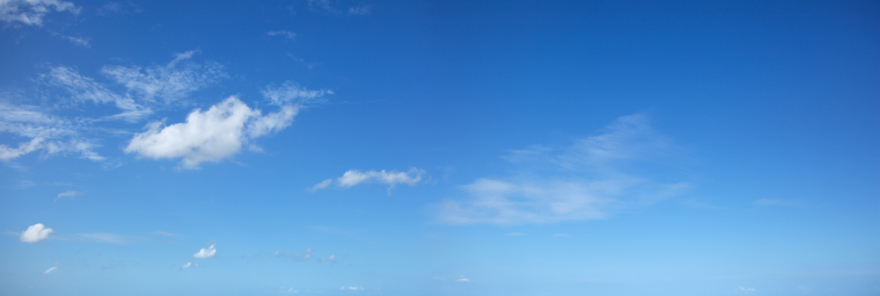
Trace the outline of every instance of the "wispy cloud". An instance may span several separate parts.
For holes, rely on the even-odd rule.
[[[97,82],[93,79],[79,74],[76,70],[62,66],[58,66],[51,69],[48,73],[43,76],[51,85],[65,89],[70,93],[72,99],[78,102],[83,102],[90,101],[96,103],[114,103],[117,108],[124,111],[111,117],[130,121],[136,121],[141,118],[152,113],[150,109],[138,104],[130,95],[120,95],[112,91],[102,84]]]
[[[94,242],[111,244],[116,245],[129,245],[144,241],[144,239],[140,237],[129,236],[111,233],[99,232],[93,233],[81,233],[76,235],[78,239],[86,241]]]
[[[666,183],[625,172],[634,163],[642,164],[667,157],[675,150],[669,139],[651,128],[645,115],[637,114],[619,118],[605,128],[601,134],[574,140],[573,144],[559,148],[536,146],[523,150],[516,150],[503,158],[522,167],[507,178],[481,178],[461,188],[470,196],[459,200],[445,200],[435,207],[437,221],[450,224],[467,224],[478,223],[501,224],[550,223],[566,221],[587,220],[608,218],[613,210],[640,205],[646,205],[680,193],[690,188],[686,182]],[[665,166],[659,170],[670,171]]]
[[[291,253],[291,257],[295,260],[300,261],[307,260],[312,257],[313,250],[309,248],[307,248],[301,252],[295,252]]]
[[[372,170],[364,172],[357,170],[351,170],[347,171],[340,177],[336,179],[327,179],[313,186],[308,190],[313,191],[323,189],[335,183],[337,187],[347,188],[364,183],[377,183],[389,185],[388,190],[389,196],[392,189],[398,184],[406,184],[410,186],[414,186],[421,181],[426,172],[424,169],[412,168],[408,171],[404,172],[382,170],[378,171]]]
[[[41,149],[45,152],[44,156],[50,156],[70,152],[79,153],[81,157],[95,161],[100,161],[105,159],[93,151],[95,144],[80,137],[77,131],[78,127],[74,123],[43,112],[37,107],[33,106],[15,105],[0,97],[0,133],[9,133],[28,139],[24,142],[20,142],[16,148],[0,144],[0,161],[8,161]]]
[[[48,269],[43,272],[43,274],[48,274],[56,270],[58,268],[56,267],[52,267]]]
[[[41,26],[43,17],[53,10],[59,12],[67,11],[74,14],[78,14],[80,9],[70,2],[54,0],[5,0],[0,2],[0,21],[12,23],[18,22],[27,25]]]
[[[84,194],[82,192],[72,191],[73,190],[69,190],[58,194],[57,196],[53,201],[53,202],[57,202],[57,200],[64,198],[74,199],[76,196]]]
[[[747,288],[740,286],[738,287],[738,291],[745,293],[754,293],[756,290],[756,288]]]
[[[456,279],[456,282],[467,283],[473,282],[472,281],[463,275],[460,275],[458,279]]]
[[[214,257],[216,254],[215,244],[211,244],[208,248],[202,248],[196,253],[191,256],[194,258],[204,259]]]
[[[284,30],[279,30],[275,31],[271,31],[267,33],[267,35],[272,36],[278,36],[286,38],[291,40],[295,40],[296,34],[296,33]]]
[[[265,98],[269,100],[272,104],[281,106],[291,104],[298,105],[302,105],[306,103],[313,102],[327,94],[334,94],[333,90],[310,90],[296,83],[289,81],[287,81],[279,86],[270,85],[262,89],[262,93]]]
[[[350,15],[369,15],[372,13],[373,7],[372,5],[360,5],[358,6],[354,6],[349,8],[347,14]]]
[[[48,239],[50,234],[54,233],[53,229],[46,227],[42,223],[38,223],[28,227],[27,229],[20,234],[20,241],[28,243],[34,243],[43,240]]]
[[[102,73],[106,75],[111,79],[125,87],[129,92],[145,102],[155,102],[159,100],[167,104],[184,98],[193,92],[214,84],[228,77],[222,65],[212,62],[201,64],[186,61],[199,51],[192,50],[182,53],[177,53],[175,59],[163,66],[158,65],[145,67],[137,66],[106,66],[102,68]]]
[[[154,231],[150,233],[153,234],[169,237],[178,237],[183,235],[175,233],[159,230],[161,231]]]
[[[317,259],[317,262],[331,262],[335,261],[335,254],[331,254],[330,256],[323,258],[321,258]]]

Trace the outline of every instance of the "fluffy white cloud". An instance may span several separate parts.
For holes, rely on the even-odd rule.
[[[194,50],[175,55],[176,58],[164,66],[151,66],[147,67],[133,66],[129,67],[117,66],[106,66],[102,68],[102,73],[127,88],[129,92],[146,102],[151,103],[159,99],[168,103],[184,98],[193,92],[215,83],[221,79],[228,77],[224,70],[222,65],[211,62],[200,64],[185,61],[191,58],[198,51]]]
[[[557,149],[540,146],[514,151],[504,159],[523,166],[509,178],[482,178],[462,187],[470,198],[459,200],[445,200],[436,207],[437,219],[441,222],[452,224],[490,223],[495,224],[550,223],[567,221],[601,219],[608,217],[613,210],[639,205],[645,205],[677,194],[689,188],[688,184],[682,182],[664,183],[624,172],[636,161],[647,162],[665,158],[675,150],[670,140],[651,129],[645,116],[638,114],[619,118],[605,129],[603,134],[575,140],[573,145]],[[642,164],[640,167],[669,173],[668,167]]]
[[[192,169],[197,168],[200,163],[208,161],[215,162],[239,153],[244,144],[255,138],[276,132],[290,125],[301,106],[293,105],[282,106],[281,111],[261,116],[261,111],[252,109],[233,96],[203,112],[197,108],[188,115],[185,122],[162,127],[162,122],[153,122],[147,125],[147,131],[136,134],[125,149],[127,153],[136,153],[140,156],[156,159],[169,158],[182,158],[182,168]]]
[[[415,186],[418,182],[422,181],[422,177],[427,174],[425,170],[416,168],[412,168],[408,171],[404,172],[399,172],[393,170],[389,172],[385,170],[378,171],[372,170],[364,172],[357,170],[351,170],[347,171],[340,177],[335,180],[336,186],[347,188],[364,183],[374,183],[389,184],[389,193],[398,184],[406,184],[410,186]],[[327,179],[310,188],[311,191],[323,189],[334,183],[334,179]]]
[[[56,267],[52,267],[48,269],[43,272],[43,274],[47,274],[52,272],[58,268]]]
[[[0,20],[7,22],[19,22],[28,25],[32,25],[41,26],[43,16],[53,10],[60,12],[64,11],[68,11],[74,14],[78,14],[80,9],[70,2],[54,0],[0,0]]]
[[[211,244],[208,248],[202,248],[196,253],[192,255],[193,258],[197,258],[202,259],[214,257],[216,253],[215,245]]]
[[[48,239],[49,235],[54,232],[51,228],[45,227],[42,223],[38,223],[28,227],[25,231],[20,234],[20,239],[22,242],[33,243],[43,240]]]

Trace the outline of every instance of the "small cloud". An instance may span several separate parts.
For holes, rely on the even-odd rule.
[[[287,291],[288,293],[295,294],[299,292],[300,291],[293,289],[295,288],[289,288]]]
[[[758,199],[753,202],[754,205],[761,206],[796,206],[800,204],[799,202],[791,200],[777,199]]]
[[[0,21],[10,22],[8,23],[19,22],[28,25],[42,26],[42,17],[53,9],[58,12],[67,11],[75,15],[79,13],[80,9],[70,2],[54,0],[34,0],[22,1],[0,1]]]
[[[373,6],[371,5],[360,5],[358,6],[354,6],[349,8],[348,13],[348,15],[370,15],[372,12]]]
[[[321,262],[333,262],[335,259],[335,254],[333,254],[328,257],[324,258],[320,258],[316,261]]]
[[[216,253],[215,244],[211,244],[207,249],[205,248],[200,249],[197,253],[193,254],[192,257],[195,258],[204,259],[214,257]]]
[[[296,34],[296,33],[291,32],[283,30],[278,30],[280,31],[271,31],[267,33],[267,35],[272,36],[280,36],[291,40],[295,40]]]
[[[456,282],[468,283],[473,282],[464,276],[460,275],[458,279],[456,279]]]
[[[56,270],[58,268],[56,267],[52,267],[48,269],[43,272],[43,274],[48,274]]]
[[[313,251],[309,248],[306,248],[304,251],[300,252],[295,252],[291,253],[291,256],[294,260],[301,261],[309,259],[312,255]]]
[[[198,264],[198,263],[189,262],[185,264],[180,268],[183,270],[187,269],[194,268],[202,267],[203,266]]]
[[[53,202],[57,202],[57,200],[65,198],[68,198],[72,200],[76,197],[76,196],[84,194],[82,192],[72,191],[73,190],[69,190],[62,193],[59,193]]]
[[[364,288],[359,286],[350,286],[346,287],[340,287],[340,290],[344,290],[355,291],[364,290]]]
[[[43,240],[48,239],[49,235],[54,232],[51,228],[45,227],[42,223],[38,223],[28,227],[25,231],[20,234],[20,239],[22,242],[33,243]]]
[[[756,288],[747,288],[740,286],[739,285],[738,289],[740,292],[747,293],[752,293],[756,291]]]
[[[357,170],[351,170],[347,171],[340,177],[335,180],[336,187],[349,188],[364,183],[380,183],[389,185],[388,190],[389,195],[394,187],[398,184],[406,184],[410,186],[414,186],[421,181],[426,172],[424,169],[412,168],[408,171],[404,172],[399,172],[393,170],[389,172],[385,170],[378,171],[372,170],[364,172]],[[327,179],[312,187],[310,190],[314,191],[328,187],[334,181],[331,179]]]

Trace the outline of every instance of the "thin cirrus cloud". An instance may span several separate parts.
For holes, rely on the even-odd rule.
[[[676,149],[669,139],[651,128],[645,115],[636,114],[618,118],[598,135],[577,139],[569,146],[558,148],[536,146],[523,150],[516,150],[503,158],[521,167],[506,178],[480,178],[462,187],[467,197],[458,200],[448,199],[434,206],[435,216],[439,222],[449,224],[537,224],[570,221],[602,219],[609,217],[613,211],[634,206],[645,205],[679,194],[690,187],[687,182],[662,182],[627,172],[633,163],[650,163],[645,166],[664,172],[671,171],[660,160],[675,154]]]
[[[210,61],[203,64],[188,62],[199,50],[193,50],[177,54],[174,60],[163,66],[158,65],[146,67],[136,66],[104,66],[101,71],[105,75],[119,84],[123,85],[128,91],[149,104],[160,100],[167,104],[184,98],[193,92],[214,84],[220,80],[228,77],[222,65]]]
[[[216,254],[215,244],[211,244],[208,248],[202,248],[196,253],[192,255],[193,258],[204,259],[214,257]]]
[[[20,234],[20,241],[28,243],[35,243],[49,238],[49,235],[53,233],[53,229],[46,227],[41,223],[37,223],[28,227],[27,229]]]
[[[391,172],[384,170],[378,171],[372,170],[363,172],[358,170],[352,170],[346,171],[341,177],[334,179],[327,179],[308,189],[313,192],[328,187],[334,183],[337,187],[347,188],[366,183],[377,183],[389,185],[388,189],[389,193],[398,184],[406,184],[410,186],[414,186],[421,181],[426,174],[425,170],[417,168],[412,168],[408,171],[400,172],[392,170]]]
[[[56,267],[52,267],[48,269],[43,272],[43,274],[48,274],[56,270],[58,268]]]
[[[72,191],[73,190],[69,190],[58,194],[56,198],[55,198],[53,202],[57,202],[60,198],[61,199],[65,198],[74,199],[76,196],[84,194],[82,192]]]
[[[17,147],[0,144],[0,160],[5,162],[39,150],[44,151],[43,157],[69,153],[77,153],[83,158],[95,161],[101,161],[105,159],[92,150],[97,146],[90,141],[79,136],[77,124],[41,111],[39,107],[34,106],[16,105],[9,102],[8,94],[0,94],[5,98],[0,98],[0,133],[9,133],[27,140],[18,143]]]
[[[19,23],[27,25],[41,26],[43,17],[48,13],[52,11],[60,12],[67,11],[75,15],[79,13],[80,9],[70,2],[54,0],[6,0],[0,2],[0,21],[11,23]]]
[[[296,35],[297,34],[292,32],[284,30],[279,30],[275,31],[271,31],[267,33],[267,35],[272,36],[278,36],[286,38],[291,40],[295,40]]]

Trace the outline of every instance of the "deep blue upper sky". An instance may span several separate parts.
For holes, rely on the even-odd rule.
[[[880,15],[877,1],[420,1],[376,2],[329,0],[244,2],[188,1],[119,2],[36,0],[0,0],[0,232],[0,295],[250,295],[273,294],[472,295],[874,295],[880,291]]]

